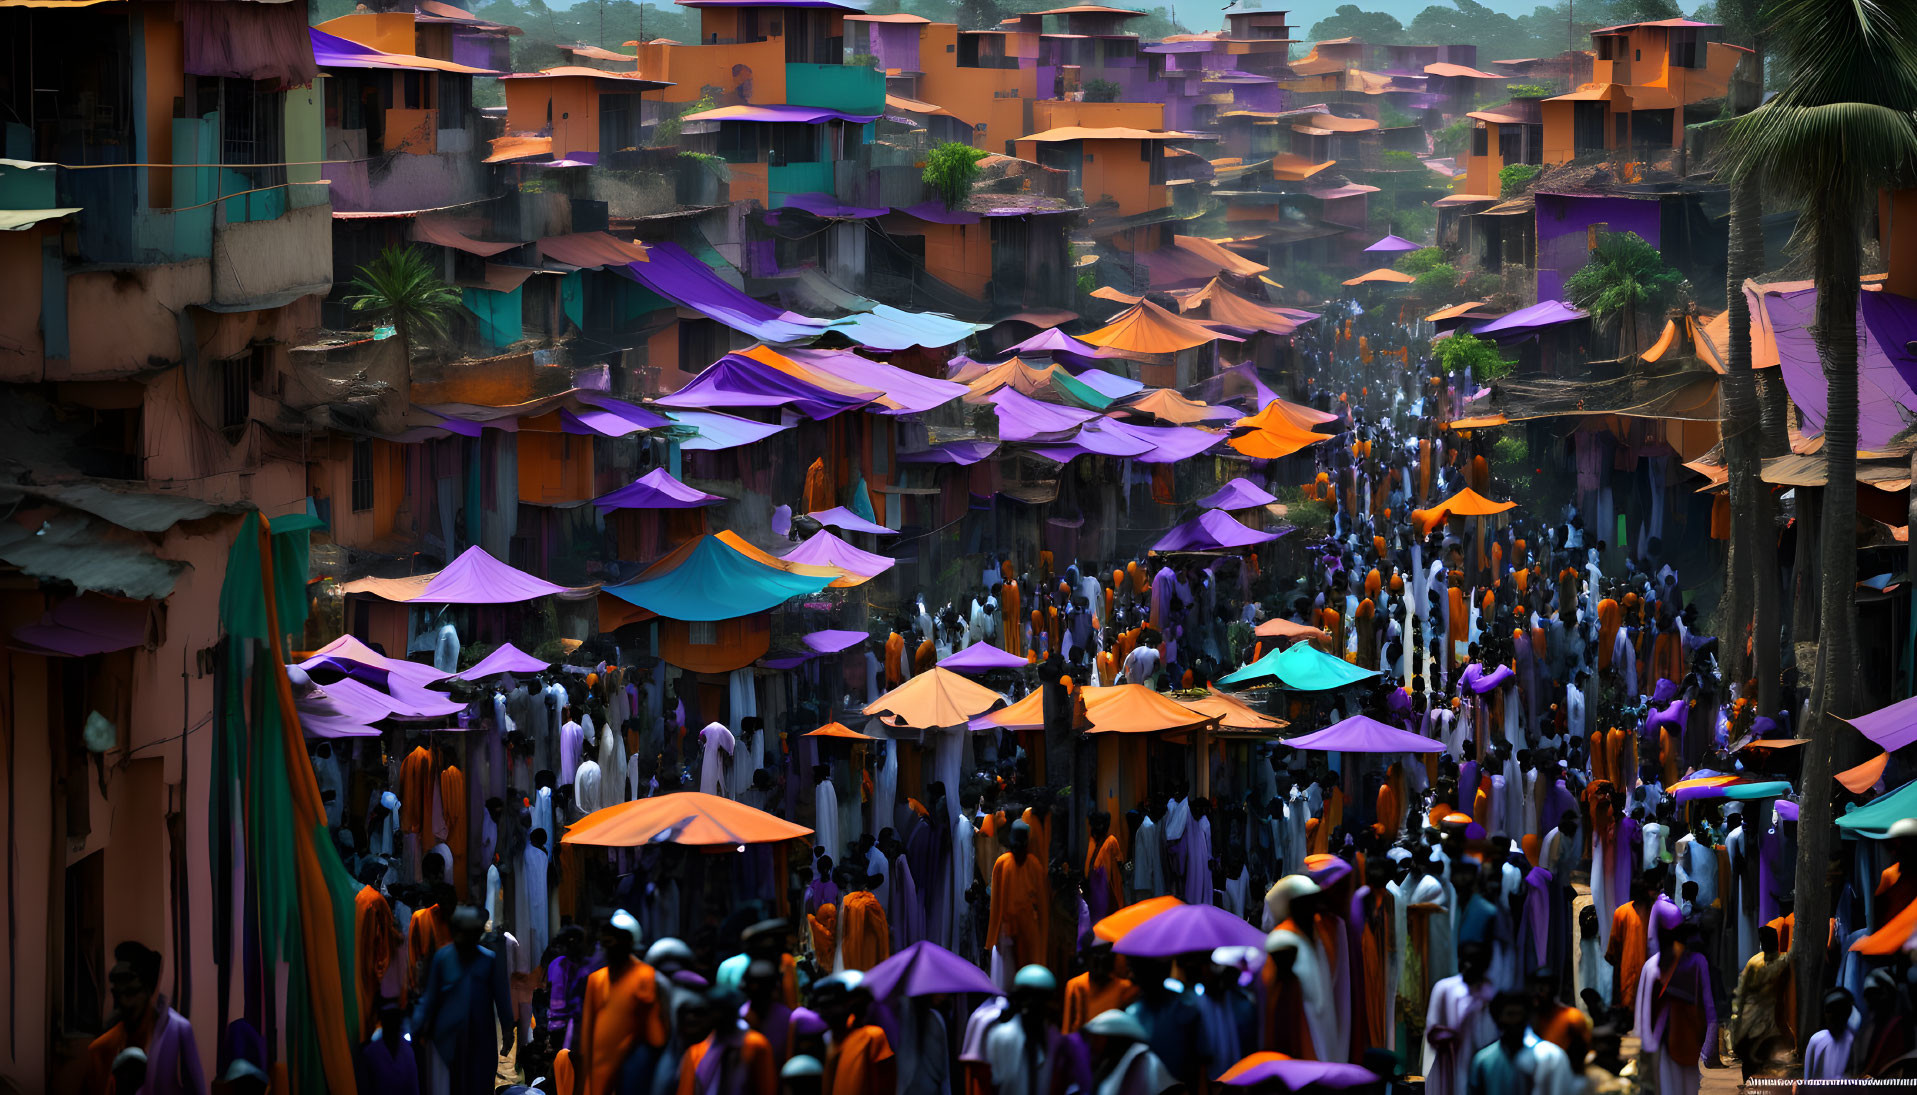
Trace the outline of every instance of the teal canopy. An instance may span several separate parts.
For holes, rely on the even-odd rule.
[[[1281,651],[1275,651],[1240,669],[1219,679],[1218,684],[1230,687],[1242,687],[1266,679],[1273,679],[1280,687],[1294,691],[1325,691],[1351,685],[1377,676],[1377,672],[1364,670],[1344,660],[1322,652],[1306,643],[1298,642]]]
[[[765,565],[735,550],[716,536],[706,535],[666,557],[632,582],[606,587],[602,591],[669,619],[685,621],[716,621],[767,611],[790,598],[819,592],[831,581],[831,577],[799,575]]]
[[[1904,818],[1917,816],[1917,781],[1913,781],[1837,818],[1835,825],[1851,834],[1872,839],[1886,839],[1891,825]]]

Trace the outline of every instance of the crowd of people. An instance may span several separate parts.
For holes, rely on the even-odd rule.
[[[1090,562],[1005,550],[937,611],[921,599],[833,673],[810,661],[769,704],[735,687],[713,720],[714,696],[604,659],[486,682],[458,694],[476,734],[319,746],[314,760],[345,864],[362,882],[355,935],[362,1091],[469,1093],[522,1084],[577,1095],[954,1093],[1143,1095],[1205,1089],[1266,1056],[1366,1069],[1379,1086],[1420,1078],[1430,1095],[1694,1094],[1706,1066],[1776,1075],[1801,1045],[1805,1079],[1903,1076],[1913,1044],[1909,966],[1900,949],[1870,956],[1849,946],[1904,915],[1917,889],[1917,819],[1880,841],[1845,841],[1820,1030],[1802,1032],[1789,959],[1798,790],[1743,800],[1711,794],[1712,783],[1792,784],[1796,694],[1761,712],[1748,682],[1727,681],[1676,569],[1705,562],[1663,491],[1669,448],[1582,430],[1516,468],[1498,463],[1482,438],[1443,428],[1470,408],[1479,380],[1440,372],[1412,326],[1339,301],[1297,339],[1298,403],[1335,418],[1312,427],[1330,439],[1263,467],[1305,527],[1270,549]],[[1369,675],[1320,693],[1272,689],[1258,702],[1297,732],[1362,715],[1436,743],[1431,753],[1315,753],[1268,740],[1128,751],[1130,798],[1048,767],[1046,734],[978,727],[928,744],[803,737],[978,643],[1025,660],[983,678],[1007,699],[1127,682],[1168,693],[1203,688],[1288,641],[1314,644]],[[607,853],[558,844],[567,826],[597,809],[685,789],[720,795],[812,827],[811,848],[746,845],[717,854],[661,843]],[[93,1047],[99,1077],[141,1068],[145,1092],[203,1091],[189,1026],[152,996],[156,977],[130,952],[113,971],[119,1023]],[[1202,948],[1173,958],[1126,955],[1116,921],[1140,922],[1172,900],[1220,907],[1265,935],[1264,947]],[[912,992],[910,978],[867,975],[921,943],[978,970],[993,990]],[[1575,481],[1541,513],[1547,465],[1575,468]],[[423,635],[422,650],[456,663],[457,637]],[[223,1047],[229,1079],[259,1068]],[[1499,509],[1522,480],[1526,505]]]

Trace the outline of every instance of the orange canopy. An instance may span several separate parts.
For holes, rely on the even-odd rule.
[[[1206,261],[1216,264],[1223,270],[1245,277],[1265,272],[1269,267],[1229,251],[1221,241],[1193,236],[1173,235],[1173,241],[1176,246]]]
[[[1123,908],[1097,921],[1093,927],[1095,938],[1114,943],[1122,939],[1133,930],[1160,914],[1183,904],[1179,898],[1167,895],[1148,899]]]
[[[1202,308],[1201,318],[1239,328],[1279,334],[1290,334],[1296,330],[1299,321],[1274,310],[1269,306],[1245,297],[1224,286],[1220,278],[1215,278],[1207,285],[1180,300],[1180,312],[1191,312]]]
[[[1158,733],[1193,729],[1214,722],[1214,718],[1139,684],[1083,687],[1078,693],[1084,704],[1089,733]],[[1038,729],[1044,726],[1042,691],[1033,691],[1017,703],[991,715],[988,721],[1008,729]]]
[[[560,840],[564,843],[610,847],[634,847],[656,842],[696,846],[717,846],[773,843],[812,836],[813,829],[794,824],[752,807],[718,796],[695,792],[680,792],[618,804],[593,812],[572,825]]]
[[[1081,341],[1093,345],[1137,353],[1170,353],[1219,340],[1242,341],[1234,336],[1225,335],[1175,315],[1148,300],[1141,301],[1118,315],[1105,327],[1080,337]]]
[[[969,391],[962,399],[966,404],[983,405],[989,403],[992,394],[1005,387],[1010,387],[1022,394],[1041,399],[1053,394],[1050,381],[1054,364],[1041,370],[1016,357],[996,365],[975,364],[966,366],[952,376],[953,381],[968,385]]]
[[[1339,421],[1339,416],[1276,397],[1257,414],[1237,420],[1233,425],[1244,427],[1263,427],[1279,423],[1286,423],[1301,429],[1311,429],[1318,425]]]
[[[891,715],[900,726],[918,729],[943,729],[963,727],[974,717],[988,711],[1001,702],[1000,694],[953,671],[935,667],[890,691],[863,709],[866,715]]]
[[[801,736],[812,737],[822,737],[866,741],[879,740],[870,736],[851,729],[835,721],[819,728],[808,732]]]
[[[1406,284],[1414,282],[1416,278],[1412,275],[1388,268],[1378,268],[1344,281],[1342,285],[1351,286],[1373,283],[1391,283]]]
[[[1260,623],[1255,630],[1255,636],[1263,638],[1303,639],[1310,641],[1324,640],[1329,643],[1330,635],[1321,629],[1282,618],[1274,618]]]
[[[1412,519],[1418,528],[1428,530],[1447,517],[1485,517],[1505,512],[1516,507],[1516,502],[1496,502],[1488,499],[1467,487],[1430,509],[1412,511]]]
[[[1292,1059],[1287,1055],[1273,1051],[1258,1051],[1245,1057],[1233,1065],[1218,1077],[1218,1082],[1229,1085],[1239,1077],[1263,1065]]]
[[[1837,781],[1853,794],[1862,794],[1876,784],[1882,777],[1887,765],[1888,753],[1886,752],[1855,767],[1836,774]]]
[[[860,585],[871,579],[871,575],[859,575],[841,568],[790,561],[771,554],[753,545],[733,530],[725,530],[714,535],[738,552],[762,564],[794,574],[815,577],[832,577],[829,588],[848,588]]]
[[[1185,707],[1220,720],[1218,729],[1243,733],[1272,733],[1289,725],[1286,721],[1268,716],[1258,712],[1237,698],[1209,687],[1203,696],[1193,698],[1181,696],[1177,701]]]
[[[1476,309],[1487,306],[1485,301],[1468,301],[1463,303],[1443,308],[1424,317],[1427,322],[1437,322],[1464,316]]]
[[[1330,439],[1329,435],[1317,434],[1282,420],[1230,439],[1229,444],[1239,452],[1257,459],[1274,459],[1292,454],[1309,445]]]
[[[739,352],[743,356],[753,359],[805,382],[838,394],[864,398],[871,396],[872,388],[852,382],[822,370],[809,369],[769,347],[762,344]],[[871,402],[894,411],[903,410],[902,406],[890,397],[882,393]]]
[[[1146,393],[1114,409],[1119,411],[1141,413],[1175,425],[1191,425],[1209,421],[1214,410],[1212,406],[1186,397],[1170,389],[1149,389]]]

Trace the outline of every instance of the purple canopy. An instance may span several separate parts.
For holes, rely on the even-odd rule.
[[[509,642],[499,646],[479,662],[455,675],[462,679],[472,681],[484,681],[501,674],[513,674],[530,675],[545,671],[549,668],[549,664],[521,651]]]
[[[384,716],[364,717],[367,713],[335,700],[328,691],[313,683],[298,668],[289,668],[292,677],[295,709],[305,736],[329,739],[356,737],[378,737],[381,731],[369,724]]]
[[[1387,234],[1386,236],[1364,249],[1365,252],[1386,253],[1406,252],[1420,250],[1420,245],[1399,237],[1394,234]]]
[[[938,667],[961,672],[980,672],[996,669],[1018,668],[1029,665],[1028,659],[1005,651],[989,643],[979,642],[946,656],[937,663]]]
[[[126,601],[89,592],[62,602],[45,614],[38,622],[21,626],[13,631],[10,645],[36,653],[76,657],[122,650],[145,644],[151,607],[146,601]]]
[[[663,467],[657,467],[631,484],[594,500],[594,504],[603,511],[626,509],[678,509],[702,507],[725,501],[724,497],[697,490],[677,480]]]
[[[787,561],[811,565],[837,567],[867,579],[884,572],[895,566],[895,560],[858,549],[827,530],[820,530],[783,556]]]
[[[624,267],[611,268],[630,277],[664,297],[762,341],[776,343],[804,342],[820,336],[826,328],[825,322],[778,309],[755,299],[722,278],[710,267],[673,242],[660,242],[647,245],[647,261],[631,263]]]
[[[1229,1086],[1256,1087],[1269,1082],[1275,1082],[1291,1091],[1300,1092],[1310,1089],[1336,1090],[1379,1084],[1380,1076],[1364,1066],[1342,1062],[1325,1062],[1297,1059],[1279,1059],[1277,1054],[1255,1054],[1229,1069],[1218,1080]],[[1257,1056],[1266,1058],[1250,1064]]]
[[[567,592],[569,588],[544,581],[497,560],[476,545],[469,548],[430,580],[413,601],[428,604],[505,604],[522,602]]]
[[[1197,456],[1227,439],[1224,433],[1188,426],[1147,426],[1113,418],[1106,418],[1094,423],[1088,423],[1086,430],[1095,427],[1104,432],[1115,433],[1148,446],[1147,451],[1135,458],[1145,463],[1171,463]]]
[[[820,653],[837,653],[867,641],[870,636],[863,631],[826,629],[803,635],[801,641],[809,648]]]
[[[1372,753],[1441,752],[1443,745],[1436,740],[1391,726],[1363,715],[1355,715],[1327,728],[1313,733],[1285,739],[1284,744],[1295,750]]]
[[[807,516],[825,526],[842,530],[887,536],[897,535],[897,531],[862,517],[843,506],[838,506],[828,510],[808,513]]]
[[[901,994],[908,997],[970,993],[998,995],[1001,991],[983,971],[958,955],[931,942],[922,941],[907,946],[867,971],[861,983],[878,1000]]]
[[[1585,318],[1587,313],[1559,300],[1547,300],[1532,306],[1509,313],[1476,329],[1475,334],[1482,337],[1489,337],[1502,344],[1519,341],[1535,336],[1544,330]]]
[[[868,404],[883,394],[879,391],[848,393],[833,392],[741,354],[727,354],[677,391],[654,400],[661,406],[694,410],[735,407],[776,407],[790,405],[811,419],[820,420]]]
[[[644,407],[610,396],[593,392],[575,392],[575,396],[585,405],[576,411],[562,406],[560,416],[564,430],[575,435],[596,434],[612,437],[624,437],[645,430],[672,426],[671,420]]]
[[[876,413],[895,415],[926,412],[965,395],[968,390],[967,385],[920,375],[892,365],[875,361],[843,350],[787,349],[782,354],[809,370],[824,373],[862,388],[874,389],[898,405],[897,409],[874,407]]]
[[[998,448],[998,442],[979,440],[962,440],[938,444],[921,452],[899,453],[898,460],[903,463],[951,464],[961,466],[975,464],[994,455]]]
[[[365,713],[383,707],[384,713],[377,717],[413,720],[441,719],[459,713],[466,705],[441,695],[395,681],[389,686],[394,692],[382,692],[348,676],[324,687],[327,693],[336,701]]]
[[[1164,958],[1222,947],[1263,947],[1266,934],[1236,915],[1213,905],[1178,905],[1154,916],[1130,931],[1113,948],[1119,954],[1141,957]]]
[[[1242,477],[1235,477],[1219,490],[1199,500],[1197,505],[1216,510],[1237,510],[1257,508],[1275,503],[1278,498]]]
[[[1243,547],[1275,540],[1283,533],[1265,532],[1249,528],[1221,509],[1209,509],[1174,528],[1152,546],[1154,551],[1209,551]]]
[[[1065,407],[1039,402],[1007,385],[992,393],[987,400],[994,405],[999,424],[1000,441],[1064,441],[1084,422],[1100,417],[1096,411]]]
[[[1889,753],[1917,741],[1917,697],[1912,697],[1870,713],[1845,719],[1862,734]]]
[[[1092,455],[1124,458],[1144,458],[1154,451],[1151,443],[1108,426],[1117,422],[1112,419],[1097,419],[1086,423],[1068,442],[1035,446],[1030,451],[1035,455],[1061,463],[1068,463],[1079,456]]]
[[[923,221],[948,225],[974,225],[979,223],[981,219],[980,215],[966,210],[948,208],[942,200],[932,200],[901,208],[897,211]]]
[[[1041,331],[1008,349],[1008,353],[1013,356],[1024,354],[1037,354],[1063,352],[1087,358],[1105,358],[1119,356],[1109,351],[1081,341],[1055,327]]]
[[[1859,293],[1858,349],[1859,447],[1868,450],[1882,449],[1917,417],[1917,395],[1912,386],[1917,380],[1917,358],[1908,353],[1907,342],[1917,338],[1917,302],[1882,290]],[[1782,374],[1791,398],[1802,412],[1806,433],[1821,433],[1827,412],[1825,379],[1811,328],[1815,322],[1816,289],[1803,290],[1765,293],[1761,300],[1774,335]]]

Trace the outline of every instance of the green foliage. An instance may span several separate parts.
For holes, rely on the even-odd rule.
[[[1329,527],[1332,515],[1330,508],[1325,502],[1305,497],[1302,486],[1280,486],[1274,492],[1285,508],[1285,522],[1301,530],[1317,530]]]
[[[1542,166],[1519,163],[1506,165],[1499,171],[1500,197],[1509,198],[1520,193],[1542,174]]]
[[[1084,102],[1104,103],[1116,102],[1123,89],[1114,82],[1098,79],[1093,79],[1084,83],[1082,87]]]
[[[1379,123],[1381,128],[1400,128],[1418,124],[1418,119],[1410,114],[1398,109],[1386,102],[1379,105]]]
[[[1422,168],[1422,164],[1416,154],[1405,150],[1387,149],[1382,151],[1380,155],[1381,163],[1384,169],[1398,171],[1418,170]]]
[[[1437,154],[1442,156],[1461,157],[1465,155],[1469,147],[1471,130],[1476,126],[1476,121],[1468,117],[1461,116],[1434,133],[1434,146]]]
[[[1139,35],[1142,41],[1152,41],[1161,39],[1169,35],[1184,32],[1184,27],[1178,20],[1175,12],[1166,7],[1154,7],[1146,12],[1144,17],[1127,22],[1128,32]]]
[[[1528,443],[1524,438],[1516,436],[1505,436],[1498,439],[1491,447],[1490,459],[1495,467],[1510,467],[1527,464],[1530,460]]]
[[[389,247],[359,270],[349,286],[356,291],[344,300],[354,312],[367,312],[394,325],[404,351],[410,356],[413,336],[422,335],[431,340],[445,338],[449,318],[462,304],[461,292],[442,281],[422,250],[408,246]]]
[[[1550,84],[1524,83],[1507,84],[1505,89],[1512,99],[1528,99],[1549,97],[1557,93],[1557,88]]]
[[[1420,297],[1428,301],[1436,301],[1447,297],[1456,289],[1459,279],[1459,273],[1455,266],[1442,262],[1433,265],[1418,275],[1413,287]]]
[[[714,154],[682,150],[679,154],[679,158],[693,161],[707,165],[719,165],[725,162],[722,156]]]
[[[1516,364],[1504,358],[1495,343],[1466,333],[1458,333],[1430,344],[1434,360],[1447,372],[1469,368],[1474,378],[1481,382],[1495,381],[1511,374]]]
[[[685,115],[715,108],[719,103],[713,89],[706,88],[699,99],[687,105],[676,113],[656,124],[651,140],[651,147],[671,147],[677,144],[681,137]]]
[[[1394,264],[1395,268],[1403,272],[1415,275],[1420,275],[1444,263],[1445,256],[1441,248],[1429,246],[1402,254]]]
[[[844,63],[847,67],[864,68],[877,68],[878,59],[875,55],[868,53],[855,53],[845,58]]]
[[[935,147],[928,155],[922,177],[924,182],[935,187],[948,209],[953,209],[963,204],[969,196],[971,188],[979,174],[978,162],[988,154],[984,151],[960,142],[950,141]]]
[[[1395,43],[1404,40],[1404,28],[1398,19],[1387,13],[1366,11],[1353,4],[1341,4],[1335,10],[1334,14],[1313,24],[1308,33],[1309,38],[1315,41],[1348,37],[1357,37],[1368,44]]]
[[[1601,323],[1615,325],[1624,332],[1623,352],[1633,353],[1637,350],[1636,327],[1640,315],[1660,315],[1677,297],[1684,283],[1682,275],[1667,265],[1658,250],[1634,233],[1600,233],[1587,262],[1565,282],[1566,295],[1573,304],[1587,311]]]

